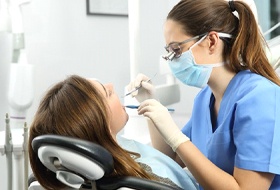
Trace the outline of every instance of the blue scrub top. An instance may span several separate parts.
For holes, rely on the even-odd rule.
[[[246,70],[238,73],[230,82],[224,94],[216,122],[216,127],[212,129],[211,116],[210,111],[214,102],[214,98],[211,90],[208,86],[200,92],[195,99],[192,115],[190,120],[182,130],[200,150],[205,156],[221,169],[233,175],[234,166],[243,169],[256,171],[274,173],[275,177],[270,188],[272,190],[280,190],[280,87],[263,77]]]
[[[153,173],[159,176],[166,178],[168,178],[180,187],[186,190],[197,190],[198,186],[196,182],[192,176],[191,177],[190,173],[185,170],[169,157],[152,147],[148,145],[143,144],[136,141],[124,138],[118,135],[117,140],[120,146],[125,149],[130,151],[140,153],[141,157],[136,159],[137,162],[140,162],[146,164],[151,167]]]

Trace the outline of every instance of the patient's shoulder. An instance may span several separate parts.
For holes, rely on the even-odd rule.
[[[158,175],[153,172],[151,167],[148,165],[144,163],[138,162],[138,163],[141,167],[142,168],[148,173],[152,176],[159,182],[172,186],[177,188],[181,188],[173,182],[173,181],[166,177],[167,178],[163,177],[162,177]]]

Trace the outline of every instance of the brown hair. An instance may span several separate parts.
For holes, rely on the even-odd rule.
[[[246,70],[248,69],[255,73],[259,74],[279,85],[280,85],[280,80],[268,60],[265,52],[265,48],[267,45],[259,29],[253,13],[250,8],[246,3],[239,1],[233,1],[234,7],[238,14],[239,18],[238,18],[233,14],[228,2],[224,0],[181,0],[168,14],[167,19],[173,20],[181,25],[186,35],[195,36],[203,34],[212,31],[221,32],[230,34],[234,37],[230,39],[225,39],[221,38],[224,42],[224,49],[223,53],[224,59],[229,61],[230,69],[236,73],[242,70]]]
[[[35,137],[46,134],[55,134],[65,136],[78,138],[99,144],[108,150],[112,154],[114,161],[114,172],[109,176],[136,176],[149,179],[154,179],[144,171],[131,157],[131,155],[139,157],[139,154],[127,151],[121,148],[115,141],[110,134],[108,121],[109,121],[108,107],[103,95],[87,80],[81,77],[73,75],[53,86],[46,94],[41,101],[30,128],[29,135],[29,154],[30,162],[34,175],[42,186],[47,189],[60,189],[66,186],[58,181],[54,173],[46,168],[40,161],[37,154],[33,150],[31,146],[32,141]]]

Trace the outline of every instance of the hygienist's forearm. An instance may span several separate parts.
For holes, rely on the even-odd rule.
[[[239,190],[249,190],[247,189],[260,190],[269,189],[273,180],[275,176],[274,174],[267,172],[261,172],[243,169],[234,167],[233,175],[231,175],[221,169],[215,165],[199,151],[195,145],[191,141],[187,141],[181,144],[176,150],[177,154],[181,157],[185,164],[201,186],[206,190]]]
[[[215,165],[203,155],[191,141],[187,141],[179,146],[176,151],[179,156],[180,156],[184,163],[196,179],[200,185],[202,185],[204,189],[213,189],[217,190],[222,189],[232,190],[239,189],[239,187],[236,181],[232,175],[230,175],[219,168]]]
[[[182,161],[179,157],[164,140],[157,129],[156,128],[153,123],[150,119],[147,119],[147,121],[149,129],[150,136],[152,144],[153,147],[170,157],[174,160],[180,165],[183,167],[185,167],[184,163]]]
[[[167,155],[173,159],[175,159],[175,155],[176,155],[169,145],[167,144],[166,143],[162,137],[159,132],[156,128],[153,123],[150,119],[147,119],[150,134],[151,142],[152,142],[152,146],[163,153]]]

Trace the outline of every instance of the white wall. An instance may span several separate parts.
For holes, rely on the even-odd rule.
[[[43,94],[49,86],[71,74],[78,74],[87,77],[94,77],[100,79],[102,83],[113,82],[116,92],[121,96],[124,90],[124,86],[128,84],[130,78],[128,26],[128,17],[98,16],[90,16],[86,15],[86,0],[34,0],[23,8],[25,37],[28,59],[30,64],[34,65],[35,69],[34,77],[35,79],[34,89],[35,91],[33,104],[28,111],[27,122],[30,123],[41,98]],[[162,0],[146,0],[143,9],[146,13],[141,22],[140,33],[141,31],[141,44],[139,44],[141,51],[141,61],[143,64],[139,67],[139,71],[151,76],[158,71],[159,57],[164,51],[163,47],[165,44],[162,31],[165,17],[163,13],[157,14],[155,7],[162,7]],[[10,53],[7,45],[8,37],[0,33],[0,131],[3,131],[5,126],[4,120],[5,114],[8,110],[7,97]],[[198,90],[191,87],[183,86],[181,95],[182,99],[180,103],[170,106],[176,109],[177,121],[182,126],[186,121],[191,110],[193,99]],[[6,172],[5,157],[0,155],[0,179],[1,189],[6,190]],[[164,81],[164,77],[159,76],[155,79],[154,84],[160,84]],[[170,0],[168,6],[175,3],[179,0]]]
[[[34,83],[35,97],[32,107],[29,109],[27,119],[30,123],[33,115],[44,92],[49,86],[61,79],[70,74],[78,74],[83,76],[99,78],[104,83],[113,81],[116,85],[116,91],[120,94],[123,90],[123,86],[129,81],[129,77],[128,73],[129,69],[128,38],[128,26],[127,17],[86,16],[86,0],[46,0],[42,1],[38,0],[33,0],[30,4],[25,6],[23,10],[25,24],[24,28],[26,33],[25,37],[29,63],[35,66],[35,85]],[[4,130],[4,120],[5,114],[8,110],[7,98],[8,80],[9,58],[1,51],[0,66],[1,66],[0,73],[1,81],[0,122],[1,120],[0,131]],[[0,189],[6,189],[6,174],[5,157],[0,156]],[[6,49],[1,47],[0,50],[4,49],[6,51]]]

